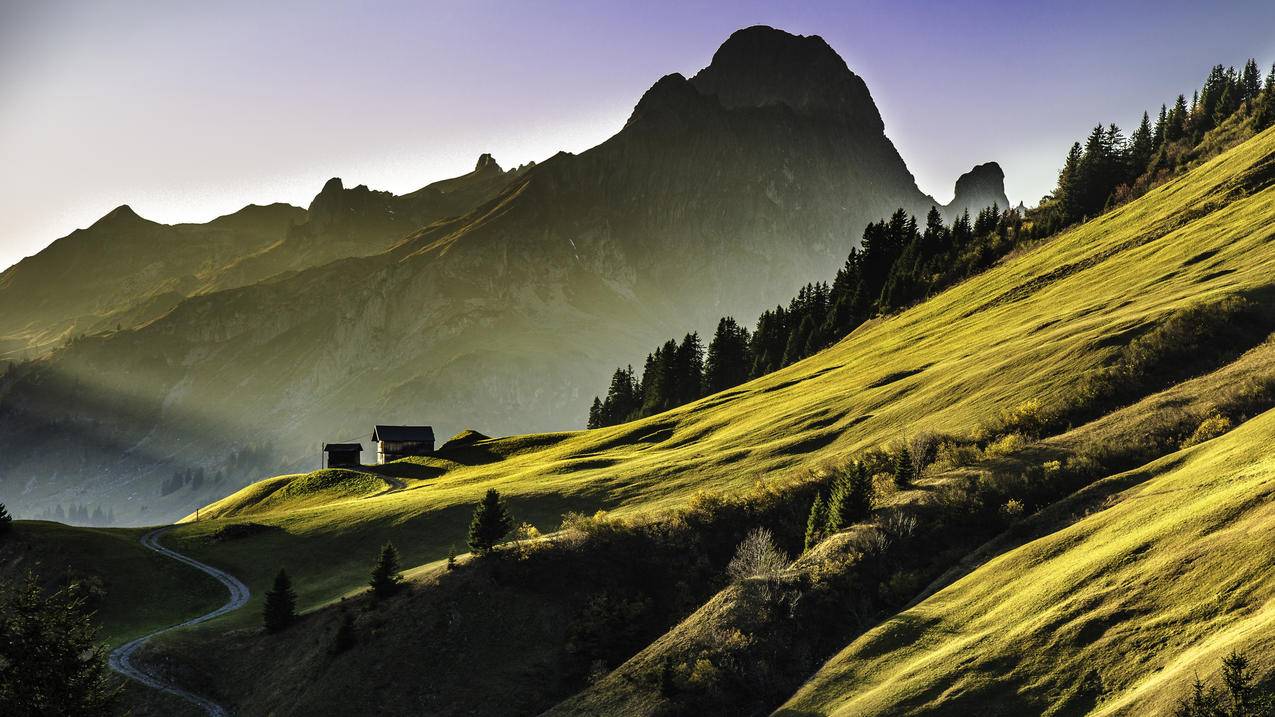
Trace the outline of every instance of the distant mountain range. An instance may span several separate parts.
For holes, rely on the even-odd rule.
[[[323,441],[365,439],[374,422],[431,423],[445,434],[468,426],[493,434],[581,427],[586,397],[620,363],[635,361],[656,341],[692,330],[706,331],[724,313],[748,320],[810,281],[830,278],[866,225],[902,207],[921,217],[934,205],[949,217],[996,203],[1006,208],[1002,170],[991,162],[958,179],[954,201],[943,207],[921,191],[889,138],[866,85],[823,40],[756,26],[732,34],[703,71],[690,78],[669,74],[647,90],[618,134],[580,155],[561,153],[541,163],[504,171],[486,154],[471,173],[400,196],[330,180],[306,210],[286,205],[253,206],[202,225],[156,225],[124,206],[0,274],[0,351],[14,362],[0,382],[0,484],[10,508],[29,515],[57,503],[103,504],[129,523],[169,519],[278,469],[313,467]],[[207,479],[161,496],[160,482],[181,471],[200,471]]]

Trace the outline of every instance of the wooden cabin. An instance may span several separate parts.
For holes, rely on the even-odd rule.
[[[398,426],[376,425],[371,439],[377,443],[377,462],[381,464],[409,456],[426,456],[434,454],[435,437],[431,426]]]
[[[345,467],[357,467],[361,465],[361,454],[363,450],[362,445],[358,443],[332,443],[323,445],[323,451],[325,456],[324,467],[328,468]]]

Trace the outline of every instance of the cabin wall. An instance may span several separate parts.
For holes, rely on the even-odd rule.
[[[429,455],[434,452],[434,442],[402,442],[380,441],[378,445],[378,453],[377,457],[378,463],[383,463],[407,456],[416,456]]]

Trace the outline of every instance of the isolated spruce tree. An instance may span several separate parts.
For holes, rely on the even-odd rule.
[[[356,644],[356,639],[353,616],[347,611],[342,611],[342,621],[333,639],[332,650],[333,654],[339,654],[348,650]]]
[[[475,554],[486,554],[491,552],[497,544],[503,540],[513,528],[513,520],[502,498],[497,490],[489,488],[483,499],[476,505],[470,525],[468,536],[468,545]]]
[[[817,494],[812,504],[807,524],[804,548],[808,550],[819,542],[823,537],[828,521],[828,515],[827,506],[822,495]]]
[[[589,429],[595,429],[607,425],[603,419],[603,405],[601,399],[595,396],[589,412],[587,427]]]
[[[292,588],[291,581],[285,570],[281,568],[276,576],[272,589],[266,593],[263,609],[263,617],[265,629],[269,632],[278,632],[289,626],[295,619],[296,596]]]
[[[906,441],[900,445],[899,451],[896,457],[894,469],[894,477],[896,485],[902,488],[909,487],[915,479],[915,470],[911,454]]]
[[[379,599],[391,596],[397,592],[401,586],[402,576],[399,570],[400,566],[398,553],[392,542],[387,542],[382,548],[377,562],[372,572],[369,585],[374,596]]]
[[[0,536],[2,536],[10,531],[12,526],[12,517],[8,512],[4,504],[0,502]]]
[[[0,608],[0,715],[115,715],[120,688],[107,670],[107,649],[99,642],[85,594],[73,585],[46,595],[32,573],[28,573]]]

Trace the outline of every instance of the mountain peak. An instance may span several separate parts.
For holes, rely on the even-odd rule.
[[[681,73],[672,73],[661,78],[646,91],[636,105],[626,125],[630,125],[639,120],[660,124],[660,118],[674,122],[682,114],[713,100],[705,98]]]
[[[127,226],[141,224],[150,224],[151,222],[141,217],[127,204],[123,204],[110,211],[94,223],[92,226],[99,228],[108,226],[112,227]]]
[[[474,171],[479,172],[493,170],[497,172],[503,172],[503,170],[490,153],[482,153],[478,159]]]
[[[800,36],[766,26],[754,26],[736,31],[717,50],[710,64],[689,81],[704,95],[715,95],[726,108],[757,107],[777,104],[786,105],[800,115],[855,127],[864,131],[879,133],[884,130],[883,122],[864,81],[850,70],[843,59],[818,35]]]
[[[1009,202],[1006,196],[1004,186],[1004,171],[995,161],[977,165],[956,180],[953,200],[948,206],[953,215],[967,209],[972,213],[995,204],[1002,210],[1009,208]]]

